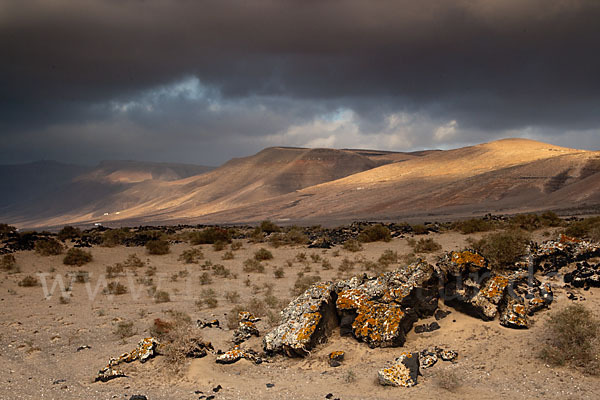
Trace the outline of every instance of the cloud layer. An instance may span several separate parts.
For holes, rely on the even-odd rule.
[[[284,145],[387,148],[394,150],[452,146],[480,142],[506,136],[525,136],[575,147],[600,148],[600,26],[600,3],[594,0],[457,0],[392,1],[324,0],[200,0],[76,0],[33,1],[2,0],[0,8],[0,90],[0,158],[9,163],[47,157],[90,163],[103,158],[128,158],[218,164],[230,157],[247,154],[269,145]]]

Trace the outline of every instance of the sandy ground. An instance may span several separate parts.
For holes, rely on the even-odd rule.
[[[291,267],[285,264],[299,253],[316,254],[331,261],[332,270],[323,270],[320,263],[309,262],[307,274],[318,274],[323,280],[340,279],[338,267],[344,257],[351,259],[358,257],[376,260],[386,248],[405,254],[411,250],[404,237],[386,243],[367,244],[362,252],[351,253],[341,249],[315,250],[301,246],[273,248],[266,244],[245,243],[232,260],[221,260],[223,252],[215,252],[211,246],[194,246],[202,249],[205,258],[229,268],[236,278],[213,277],[211,285],[200,285],[198,276],[203,272],[199,264],[185,264],[177,258],[185,250],[191,247],[187,244],[172,245],[170,255],[148,256],[144,248],[92,248],[94,261],[79,268],[62,265],[62,256],[41,257],[30,251],[15,254],[21,272],[14,274],[0,273],[0,361],[3,367],[0,379],[0,399],[114,399],[127,399],[134,394],[144,394],[150,399],[197,399],[201,396],[211,394],[217,399],[324,399],[328,393],[340,399],[436,398],[519,399],[533,398],[558,399],[600,399],[600,378],[586,376],[567,368],[551,368],[535,357],[539,347],[539,334],[548,312],[537,313],[534,326],[528,330],[514,330],[502,327],[497,321],[485,322],[454,311],[440,322],[441,329],[431,333],[417,334],[411,331],[403,348],[371,349],[366,345],[334,332],[327,343],[320,346],[304,359],[277,357],[257,366],[245,360],[231,365],[216,365],[214,355],[188,361],[181,373],[175,373],[161,356],[142,364],[136,362],[122,366],[128,376],[105,383],[92,383],[96,373],[112,357],[133,349],[139,340],[147,335],[154,318],[168,318],[167,310],[183,311],[194,319],[220,319],[223,329],[205,328],[200,333],[217,348],[229,350],[232,333],[226,326],[226,314],[235,306],[224,297],[227,292],[238,291],[242,305],[252,298],[263,299],[270,283],[274,294],[283,305],[292,298],[291,290],[298,273],[307,269],[306,264],[295,261]],[[435,345],[457,350],[460,355],[455,363],[440,362],[430,369],[424,370],[417,386],[412,388],[383,387],[377,384],[376,371],[403,351],[416,351]],[[130,293],[118,296],[102,295],[106,267],[125,260],[129,254],[135,254],[157,270],[153,279],[159,290],[169,291],[171,302],[156,304],[147,292],[148,287],[136,281],[144,276],[148,268],[141,268],[115,279],[127,286]],[[67,284],[69,271],[89,271],[90,283],[73,283],[69,304],[60,303],[60,286],[47,298],[43,286],[21,287],[16,284],[25,276],[46,273],[46,291],[61,278]],[[266,262],[266,273],[246,273],[242,271],[243,262],[262,246],[273,252],[274,259]],[[467,236],[451,232],[431,235],[447,251],[464,247]],[[436,386],[436,374],[443,370],[454,370],[460,378],[459,388],[452,392]],[[217,292],[217,308],[198,308],[195,304],[202,290],[210,287]],[[581,293],[589,307],[600,314],[600,290],[592,289]],[[136,334],[121,340],[114,332],[120,321],[133,321]],[[246,347],[260,350],[262,336],[272,326],[267,317],[257,324],[262,335],[247,342]],[[327,364],[326,355],[335,350],[346,351],[346,359],[340,367],[332,368]],[[557,278],[552,310],[570,304]],[[285,276],[279,280],[274,277],[273,267],[285,267]],[[171,276],[187,269],[190,275],[172,280]],[[433,262],[439,252],[426,256]],[[218,384],[223,388],[217,393],[211,392]],[[350,274],[361,273],[358,264]],[[84,344],[91,348],[77,351]]]

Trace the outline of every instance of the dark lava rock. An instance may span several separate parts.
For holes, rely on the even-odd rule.
[[[429,324],[416,325],[414,329],[415,333],[422,333],[431,332],[440,329],[440,325],[436,322],[433,322]]]
[[[451,314],[451,311],[447,311],[439,309],[435,311],[434,316],[437,321],[438,321],[445,318],[450,314]]]
[[[144,395],[133,395],[128,399],[131,400],[147,400],[147,397]]]

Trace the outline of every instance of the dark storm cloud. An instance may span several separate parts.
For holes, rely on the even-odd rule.
[[[492,137],[502,131],[532,128],[551,132],[599,129],[600,123],[600,23],[600,2],[593,0],[501,0],[458,1],[266,0],[241,1],[221,0],[112,0],[42,1],[0,0],[0,130],[15,143],[24,141],[23,133],[85,130],[96,124],[118,136],[126,126],[142,135],[174,132],[184,140],[199,136],[205,140],[224,134],[253,138],[284,132],[291,126],[307,124],[339,108],[352,110],[361,134],[370,135],[389,129],[388,116],[395,113],[426,115],[438,127],[455,120],[466,142]],[[215,97],[218,110],[203,97],[153,100],[151,112],[128,107],[126,116],[109,105],[147,100],[146,92],[194,77]],[[412,141],[426,146],[429,138]],[[174,124],[160,124],[165,118]]]

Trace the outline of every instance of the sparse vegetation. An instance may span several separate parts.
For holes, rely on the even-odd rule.
[[[442,389],[452,392],[456,391],[461,385],[461,380],[457,373],[452,370],[445,369],[437,371],[433,376],[433,381],[436,386]]]
[[[194,248],[187,250],[183,251],[183,252],[178,258],[179,261],[182,261],[187,264],[196,263],[200,260],[204,259],[204,255],[202,251],[198,248]]]
[[[232,303],[239,303],[240,299],[240,294],[236,291],[228,291],[225,295],[226,300],[227,300]]]
[[[341,262],[338,268],[339,271],[343,273],[348,272],[354,269],[354,267],[355,263],[346,257],[341,261]]]
[[[492,222],[486,219],[480,218],[474,218],[468,220],[458,221],[454,222],[451,226],[452,229],[459,231],[464,234],[470,234],[478,232],[484,232],[492,230],[494,226]]]
[[[170,302],[170,296],[168,292],[161,290],[156,290],[154,293],[154,301],[157,303],[161,303]]]
[[[592,217],[581,220],[574,221],[570,222],[568,227],[564,231],[565,234],[569,236],[592,240],[593,241],[600,241],[600,217]]]
[[[299,295],[306,291],[309,287],[318,282],[321,281],[321,277],[317,275],[300,275],[296,280],[292,289],[292,293],[295,297]]]
[[[119,228],[117,229],[110,229],[106,231],[102,234],[102,245],[106,247],[113,247],[124,244],[125,240],[133,236],[129,228]]]
[[[67,252],[63,260],[63,264],[68,265],[75,265],[80,266],[85,264],[91,262],[93,258],[91,253],[83,250],[79,248],[70,248]]]
[[[116,265],[112,266],[106,266],[106,277],[110,279],[123,274],[124,270],[124,266],[122,264],[118,263]]]
[[[531,239],[528,233],[521,230],[508,230],[489,234],[478,240],[469,240],[472,247],[489,261],[491,268],[500,268],[507,267],[513,264],[526,254],[526,249]]]
[[[209,308],[216,308],[218,304],[218,302],[216,292],[212,289],[203,289],[201,293],[201,296],[202,304],[206,305]]]
[[[281,230],[281,228],[274,223],[269,220],[264,220],[266,221],[262,221],[258,228],[262,232],[269,234],[282,231]]]
[[[378,261],[380,263],[386,265],[394,264],[398,262],[398,255],[396,251],[393,251],[390,249],[386,250],[385,250],[379,258]]]
[[[429,232],[428,228],[424,225],[420,224],[415,224],[411,226],[413,233],[417,235],[424,235],[429,233]]]
[[[331,263],[328,259],[324,258],[322,261],[321,266],[323,270],[328,270],[332,269],[332,267]]]
[[[223,260],[233,260],[235,257],[233,251],[227,251],[223,254],[222,259]]]
[[[243,271],[246,272],[254,272],[263,273],[265,269],[263,265],[259,261],[254,258],[252,258],[244,261],[243,266]]]
[[[200,231],[190,233],[190,240],[191,244],[195,245],[202,244],[213,244],[219,241],[227,243],[231,243],[231,235],[229,230],[217,227],[210,227]]]
[[[212,279],[210,275],[206,272],[204,272],[200,275],[199,280],[200,284],[203,285],[208,285],[212,284]]]
[[[39,240],[35,242],[35,252],[40,255],[45,256],[58,255],[62,253],[64,249],[63,245],[55,239],[51,238]]]
[[[226,248],[227,244],[227,242],[218,240],[220,241],[215,241],[213,244],[213,249],[215,252],[219,252],[224,250]]]
[[[545,361],[553,365],[568,365],[590,375],[600,375],[600,322],[591,310],[580,304],[572,304],[560,310],[554,312],[545,324],[542,338],[543,346],[539,356]]]
[[[218,277],[227,278],[231,277],[232,276],[231,271],[221,264],[216,264],[212,266],[212,268],[213,274]]]
[[[145,267],[145,262],[140,259],[136,254],[130,254],[126,260],[122,263],[123,266],[127,268],[133,268],[133,269]]]
[[[34,277],[30,275],[26,275],[22,280],[18,282],[18,286],[25,287],[33,287],[40,286],[40,283],[37,278]]]
[[[121,339],[124,339],[133,336],[137,333],[134,328],[134,323],[131,321],[122,321],[117,324],[117,325],[115,329],[114,334]]]
[[[170,246],[168,240],[159,239],[157,240],[151,240],[146,243],[146,248],[149,254],[154,255],[163,255],[168,254],[170,250]]]
[[[230,246],[230,247],[232,251],[236,251],[242,248],[243,245],[241,241],[233,241]]]
[[[0,269],[6,271],[16,271],[17,269],[16,259],[13,254],[4,254],[0,260]]]
[[[254,259],[260,261],[273,259],[273,255],[269,250],[262,248],[261,248],[254,253]]]
[[[390,229],[380,224],[375,224],[377,225],[372,225],[368,227],[361,232],[358,237],[358,241],[365,243],[375,242],[376,241],[382,241],[389,242],[391,239],[391,234]]]
[[[342,248],[343,246],[343,249],[351,252],[355,252],[362,251],[363,247],[361,243],[356,240],[352,239],[351,239],[344,242]]]
[[[434,252],[439,250],[443,247],[432,238],[421,238],[417,241],[416,241],[413,247],[415,253],[429,253]]]
[[[283,268],[281,267],[274,269],[274,274],[275,278],[283,278],[285,276],[285,272]]]
[[[127,287],[122,284],[119,282],[114,281],[109,283],[108,283],[107,287],[103,290],[103,293],[109,295],[120,295],[124,294],[128,292]]]

